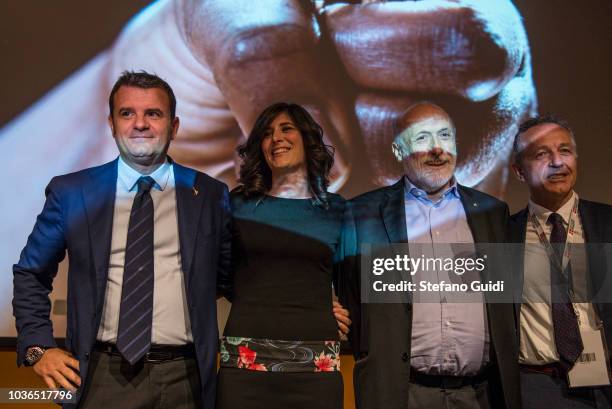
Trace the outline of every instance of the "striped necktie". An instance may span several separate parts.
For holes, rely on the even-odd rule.
[[[151,188],[155,182],[150,176],[138,178],[138,192],[134,199],[130,216],[126,246],[119,323],[116,346],[124,358],[132,365],[138,361],[149,350],[151,343],[154,279],[154,207],[150,192]]]

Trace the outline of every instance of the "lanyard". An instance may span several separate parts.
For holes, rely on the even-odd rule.
[[[566,243],[571,243],[575,232],[574,228],[575,224],[575,217],[577,216],[578,208],[578,199],[576,198],[570,214],[566,239],[562,259],[559,260],[554,251],[552,246],[535,214],[529,212],[529,217],[532,224],[535,228],[540,242],[545,248],[549,258],[555,262],[560,269],[560,271],[564,273],[570,258],[570,247]]]

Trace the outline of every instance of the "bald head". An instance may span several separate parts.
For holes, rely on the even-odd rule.
[[[411,106],[397,119],[396,126],[399,132],[399,133],[412,125],[425,119],[436,118],[445,120],[453,126],[453,132],[454,130],[454,126],[450,117],[447,112],[440,107],[430,102],[420,102]]]
[[[450,117],[443,109],[436,105],[428,102],[424,102],[413,105],[409,108],[398,118],[397,123],[398,132],[392,145],[392,151],[397,160],[403,164],[405,174],[414,185],[435,196],[442,189],[450,185],[456,165],[456,152],[455,129]]]
[[[411,154],[417,152],[428,152],[434,150],[442,150],[456,157],[455,127],[449,115],[441,107],[429,102],[421,102],[411,106],[398,118],[396,123],[397,133],[392,148],[395,155],[399,162]]]

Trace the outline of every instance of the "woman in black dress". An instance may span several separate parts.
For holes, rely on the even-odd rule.
[[[238,150],[243,161],[240,172],[240,185],[232,194],[232,204],[235,221],[234,258],[236,264],[231,310],[220,349],[221,368],[218,375],[217,409],[281,408],[304,409],[323,408],[328,409],[343,408],[343,385],[340,370],[340,348],[336,319],[332,311],[332,285],[340,240],[345,200],[338,195],[327,192],[328,176],[333,163],[333,151],[323,143],[322,130],[303,107],[293,104],[279,103],[266,108],[258,118],[248,139]]]

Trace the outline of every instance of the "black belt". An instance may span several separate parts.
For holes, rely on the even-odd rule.
[[[565,379],[565,373],[561,367],[557,362],[541,365],[536,365],[520,364],[519,366],[521,371],[526,372],[534,373],[543,374],[550,376],[554,378]]]
[[[156,363],[174,360],[180,358],[195,358],[196,356],[195,349],[193,344],[188,344],[184,345],[175,346],[169,345],[152,345],[149,350],[144,356],[143,361],[150,363]],[[115,344],[101,342],[97,342],[94,346],[94,350],[113,355],[121,355]]]
[[[420,373],[413,369],[410,370],[410,382],[424,386],[430,387],[434,387],[442,389],[457,389],[468,385],[475,386],[482,383],[488,379],[489,371],[485,369],[478,374],[473,376],[460,376],[438,375],[432,375]]]

